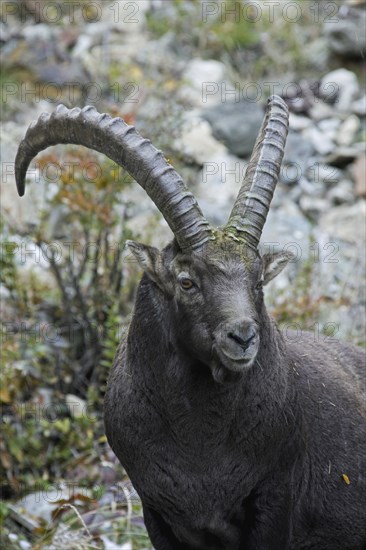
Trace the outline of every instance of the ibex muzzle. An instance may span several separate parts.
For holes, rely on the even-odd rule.
[[[257,324],[249,319],[243,319],[229,324],[225,324],[219,328],[215,337],[217,351],[221,356],[222,360],[230,370],[239,370],[244,367],[251,366],[255,360],[259,345],[259,330]]]

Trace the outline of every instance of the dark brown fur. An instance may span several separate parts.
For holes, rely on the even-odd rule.
[[[142,500],[147,529],[156,550],[311,550],[363,550],[366,541],[365,460],[366,455],[364,383],[365,354],[361,349],[335,341],[314,342],[314,334],[281,334],[266,312],[261,289],[255,289],[268,261],[257,257],[248,262],[244,256],[209,245],[204,254],[181,260],[179,251],[170,247],[161,255],[154,249],[145,250],[145,263],[139,258],[147,272],[140,284],[127,342],[121,345],[109,381],[105,407],[105,421],[108,440],[130,477]],[[209,353],[208,338],[224,315],[226,323],[243,309],[259,322],[259,348],[253,364],[239,373],[224,367],[222,379],[215,380],[213,366],[217,361],[214,349]],[[184,296],[178,295],[174,285],[177,263],[200,281],[200,293],[192,297],[191,307]],[[202,353],[195,351],[201,340]]]

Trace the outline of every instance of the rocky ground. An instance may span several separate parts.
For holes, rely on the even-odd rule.
[[[300,3],[299,21],[293,12],[276,11],[272,22],[264,12],[256,22],[255,2],[244,2],[249,11],[239,11],[239,22],[229,14],[216,12],[225,3],[185,2],[150,0],[107,2],[78,2],[72,15],[64,2],[3,1],[1,28],[1,51],[3,105],[1,135],[3,241],[22,242],[32,239],[52,193],[52,181],[45,194],[45,172],[29,187],[23,200],[17,198],[12,167],[17,147],[29,123],[45,111],[50,113],[60,101],[70,107],[94,104],[98,110],[124,117],[160,148],[183,175],[210,221],[219,226],[226,223],[263,117],[266,98],[273,92],[283,96],[290,108],[290,128],[282,171],[262,240],[263,249],[288,249],[296,254],[296,262],[268,288],[267,301],[282,325],[313,330],[316,337],[340,337],[362,345],[365,331],[365,175],[366,101],[363,59],[365,48],[365,3],[357,0],[341,3],[318,3],[318,13],[311,2]],[[142,190],[135,185],[125,188],[122,201],[128,212],[126,227],[141,239],[162,247],[170,237],[170,231]],[[56,285],[48,263],[24,262],[16,255],[24,281],[34,272],[52,288]],[[109,531],[115,525],[101,513],[107,525],[99,540],[100,548],[131,549],[131,540],[117,545]],[[50,242],[56,240],[64,205],[60,205],[49,217],[48,233]],[[9,300],[11,290],[5,281],[0,288],[6,320],[16,315]],[[13,533],[14,548],[30,548],[29,541]],[[89,538],[79,539],[80,548],[92,547]],[[50,506],[38,515],[50,520]],[[101,510],[114,497],[107,492]],[[56,541],[46,548],[66,547]],[[335,5],[335,15],[328,13],[329,4]],[[62,147],[55,150],[62,157]]]

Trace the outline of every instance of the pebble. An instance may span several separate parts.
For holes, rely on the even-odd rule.
[[[181,137],[176,142],[174,146],[175,149],[195,162],[199,165],[202,165],[218,154],[226,152],[226,147],[212,136],[212,130],[210,124],[205,120],[192,118],[183,129]]]
[[[195,190],[195,195],[205,214],[211,223],[215,226],[222,226],[226,224],[231,210],[245,174],[247,162],[225,152],[216,155],[204,163],[202,169],[198,175]]]
[[[210,123],[214,137],[225,144],[231,154],[243,158],[250,156],[256,139],[263,120],[263,106],[253,101],[243,100],[237,101],[226,101],[213,107],[210,107],[202,111],[202,117]]]
[[[289,120],[289,127],[294,131],[302,131],[307,128],[311,127],[313,124],[312,120],[310,118],[292,113],[290,113]]]
[[[36,41],[42,41],[46,42],[56,38],[62,31],[61,27],[53,25],[49,25],[45,23],[40,23],[36,25],[31,24],[23,27],[21,34],[30,44]]]
[[[325,155],[330,153],[334,148],[334,142],[326,135],[317,128],[316,127],[307,128],[303,133],[304,138],[309,140],[312,144],[317,152],[321,155]]]
[[[292,183],[290,182],[296,183],[304,174],[315,151],[312,142],[304,137],[304,133],[293,132],[290,128],[285,148],[283,167],[281,171],[282,176],[285,182]],[[311,130],[311,128],[304,130],[305,132]]]
[[[326,199],[322,198],[314,198],[314,196],[302,195],[299,202],[300,207],[303,212],[308,216],[313,219],[317,219],[321,213],[326,211],[329,207],[329,203]]]
[[[352,72],[346,69],[342,68],[333,71],[327,74],[321,79],[320,90],[321,95],[326,102],[331,102],[336,110],[342,112],[349,111],[353,102],[357,97],[359,93],[359,86],[357,76]]]
[[[313,121],[320,121],[324,119],[331,119],[335,117],[335,112],[332,106],[318,99],[309,110],[309,115]]]
[[[360,120],[355,114],[351,115],[343,121],[339,128],[338,133],[336,140],[337,144],[341,146],[350,146],[355,140],[358,131],[360,127]]]
[[[354,181],[354,191],[356,196],[359,197],[366,198],[366,155],[364,154],[358,157],[353,164],[351,168]]]
[[[366,93],[364,96],[357,100],[353,102],[351,108],[354,114],[359,115],[357,116],[365,117],[366,115]]]
[[[352,341],[363,342],[366,328],[366,318],[364,314],[364,290],[366,282],[365,277],[366,269],[364,252],[366,244],[365,240],[364,223],[366,212],[365,201],[358,201],[352,205],[346,204],[330,208],[321,215],[314,233],[320,257],[315,265],[316,275],[312,289],[313,298],[328,296],[331,301],[319,300],[320,307],[318,321],[321,325],[332,322],[336,330],[336,338],[345,338]]]
[[[352,204],[354,201],[354,195],[352,183],[348,180],[343,180],[337,184],[337,185],[330,189],[326,196],[327,200],[329,200],[333,205],[348,204]]]
[[[196,58],[188,62],[181,78],[188,83],[181,88],[180,95],[191,102],[195,107],[205,108],[222,102],[222,94],[225,94],[225,90],[230,90],[234,89],[233,85],[227,81],[227,69],[223,63],[215,60],[205,60]]]
[[[311,230],[311,225],[308,219],[304,216],[299,208],[295,203],[289,201],[285,201],[276,209],[270,209],[263,231],[261,242],[262,246],[269,245],[275,243],[282,247],[290,243],[294,243],[300,247],[302,251],[302,257],[306,257],[309,238]]]
[[[319,182],[323,184],[330,185],[336,184],[342,176],[342,171],[336,167],[323,163],[315,162],[308,170],[307,175],[311,181],[315,182]]]
[[[5,43],[11,38],[11,32],[9,27],[2,21],[0,21],[0,42]]]
[[[76,44],[73,49],[72,54],[73,58],[82,58],[84,54],[86,54],[90,49],[93,44],[93,40],[91,36],[84,34],[78,38],[78,39]]]
[[[321,120],[318,123],[318,127],[329,139],[334,140],[336,139],[337,135],[337,131],[340,125],[340,119],[336,118],[329,118]]]
[[[342,167],[348,164],[363,152],[365,148],[363,143],[357,143],[352,146],[348,147],[343,146],[337,147],[328,155],[324,159],[325,162],[331,165]]]
[[[67,394],[65,397],[66,404],[69,410],[72,417],[75,418],[79,418],[88,415],[87,408],[87,402],[79,397],[73,394]]]
[[[23,497],[15,503],[14,508],[31,517],[41,518],[47,522],[52,521],[52,512],[56,509],[58,500],[63,499],[68,500],[72,495],[81,494],[90,497],[91,495],[91,491],[84,487],[77,487],[74,482],[69,485],[67,483],[52,486],[46,490],[41,490],[36,492],[30,493]]]
[[[364,232],[359,230],[364,226],[364,221],[366,214],[366,201],[358,201],[351,206],[344,205],[331,209],[329,209],[319,221],[319,230],[324,232],[335,239],[348,244],[357,243],[362,246],[365,240],[366,236]],[[343,250],[344,254],[352,255],[356,255],[356,250],[348,248]],[[363,260],[366,261],[366,255]]]
[[[319,180],[317,168],[316,166],[313,173],[312,172],[312,168],[311,166],[307,173],[309,175],[312,173],[313,179],[308,180],[306,177],[302,177],[299,182],[299,186],[303,193],[311,196],[318,197],[322,195],[324,191],[324,187],[323,183]]]
[[[360,9],[340,5],[340,9],[338,8],[337,16],[333,20],[325,21],[324,28],[324,32],[328,40],[329,49],[336,54],[343,57],[353,59],[364,59],[366,50],[366,16],[365,5],[358,1],[357,4]],[[356,6],[356,0],[352,2]]]

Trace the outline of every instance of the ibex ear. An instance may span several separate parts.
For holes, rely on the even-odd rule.
[[[158,286],[162,287],[162,278],[163,272],[161,252],[157,248],[150,246],[131,240],[127,240],[126,245],[137,261],[139,265]]]
[[[280,273],[288,263],[290,261],[295,259],[295,255],[290,252],[286,251],[287,252],[271,253],[265,254],[262,259],[263,261],[262,281],[263,285],[265,285]]]

